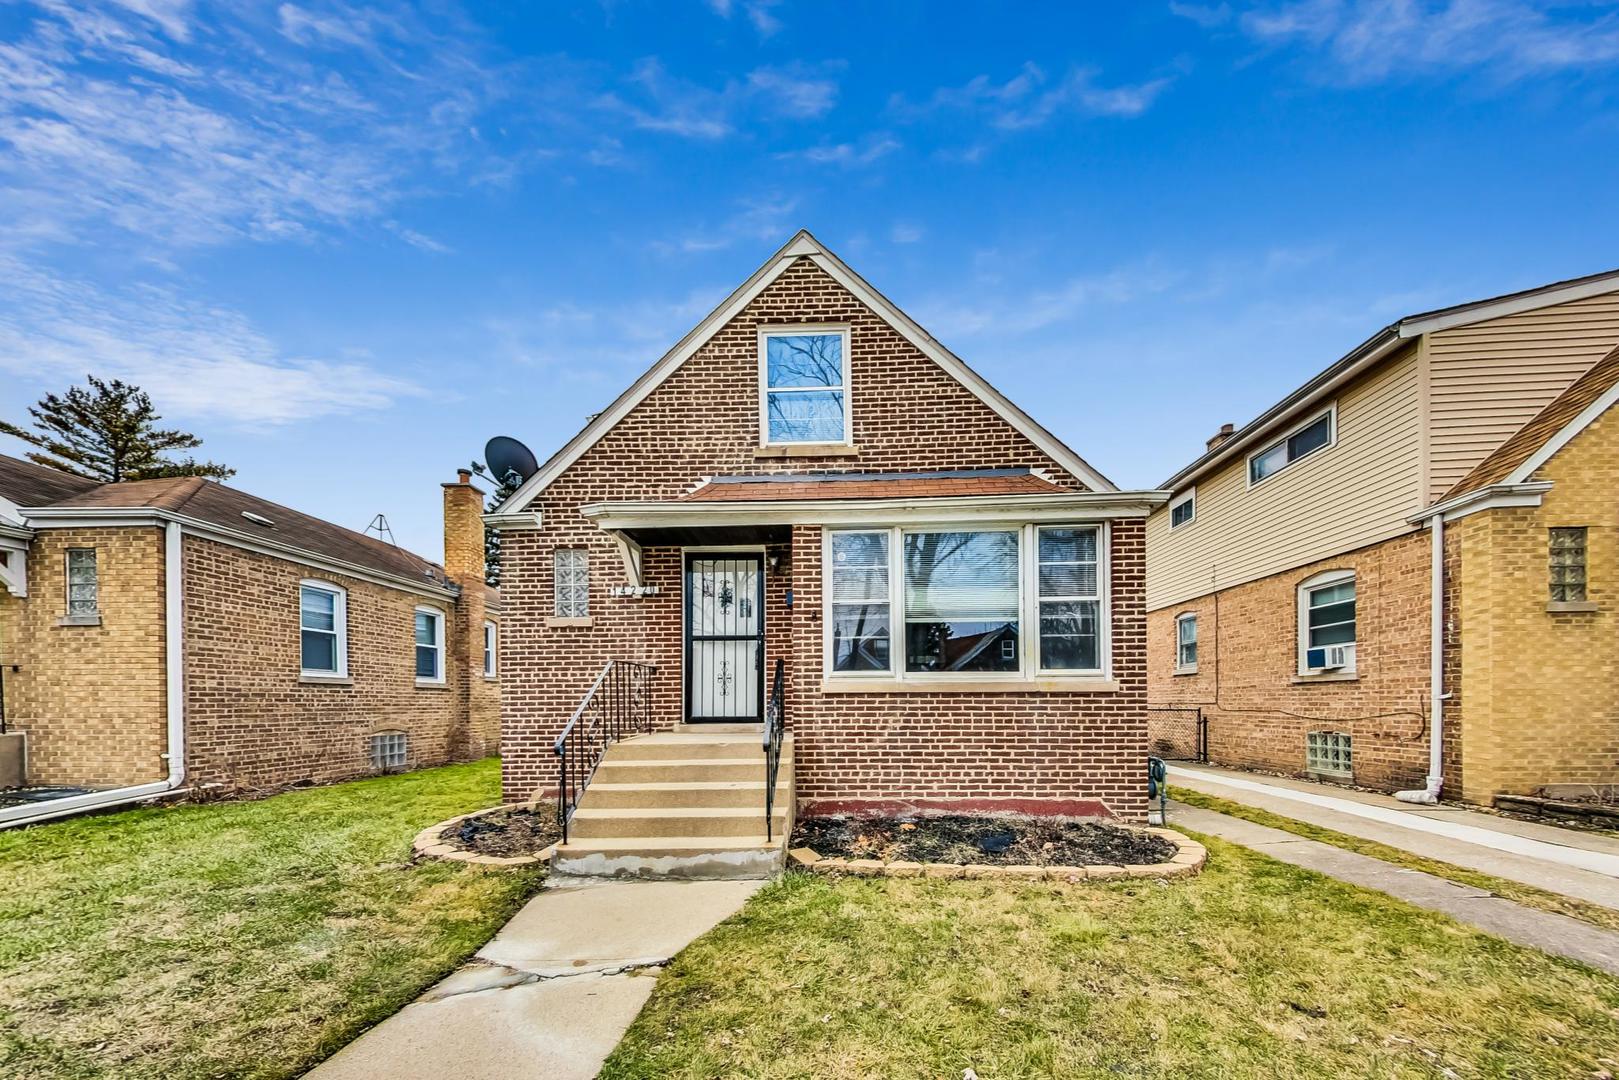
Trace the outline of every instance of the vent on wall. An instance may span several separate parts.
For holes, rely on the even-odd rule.
[[[1348,733],[1320,731],[1306,733],[1306,767],[1308,772],[1339,778],[1347,779],[1352,777],[1352,738]]]

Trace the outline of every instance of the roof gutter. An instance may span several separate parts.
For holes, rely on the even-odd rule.
[[[182,525],[175,520],[164,524],[164,585],[166,745],[167,776],[161,781],[102,791],[0,810],[0,829],[33,824],[65,816],[148,801],[177,791],[186,781],[185,680],[183,640],[183,584]]]
[[[1194,481],[1255,443],[1276,424],[1288,418],[1292,413],[1316,404],[1386,357],[1407,339],[1416,336],[1401,321],[1384,328],[1204,455],[1165,481],[1160,487],[1174,492]]]
[[[1539,481],[1523,483],[1503,483],[1485,486],[1432,505],[1406,519],[1413,525],[1428,525],[1437,519],[1451,521],[1485,510],[1509,507],[1532,507],[1541,505],[1543,495],[1555,486],[1550,482]]]

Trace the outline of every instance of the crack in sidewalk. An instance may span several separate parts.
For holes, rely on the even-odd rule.
[[[666,966],[671,961],[667,958],[656,959],[628,960],[611,967],[590,966],[578,969],[542,973],[522,970],[475,956],[448,978],[454,978],[470,971],[483,970],[491,973],[504,972],[504,975],[496,975],[493,981],[479,985],[441,991],[430,991],[422,997],[421,1003],[434,1003],[471,995],[589,975],[610,976],[630,974],[639,971]]]

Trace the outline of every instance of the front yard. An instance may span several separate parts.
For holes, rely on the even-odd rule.
[[[1619,1066],[1619,980],[1481,935],[1446,918],[1204,837],[1211,861],[1202,876],[1173,883],[1132,882],[1075,886],[905,879],[839,879],[793,874],[756,896],[744,911],[686,949],[663,975],[652,999],[602,1073],[603,1077],[961,1077],[969,1067],[982,1079],[1040,1077],[1590,1077]]]
[[[0,833],[0,1076],[23,1078],[274,1078],[295,1076],[401,1006],[479,947],[539,884],[539,872],[488,872],[444,862],[409,863],[411,839],[428,824],[499,802],[498,762],[486,761],[288,793],[260,801],[133,811]]]

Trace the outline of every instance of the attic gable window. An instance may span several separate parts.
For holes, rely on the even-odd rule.
[[[847,444],[853,441],[847,404],[849,335],[848,328],[823,325],[760,330],[760,377],[761,441],[763,445],[821,444]]]

